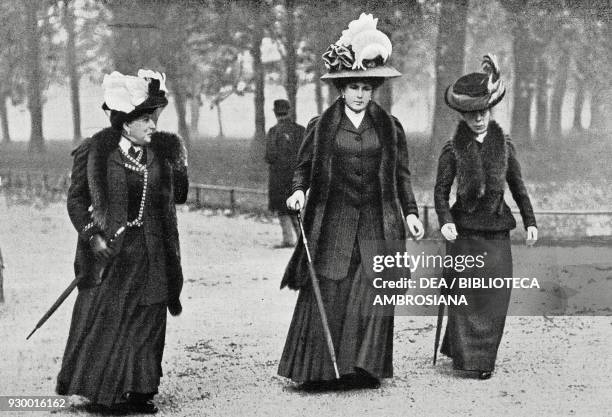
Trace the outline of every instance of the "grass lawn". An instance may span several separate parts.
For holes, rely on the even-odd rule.
[[[576,210],[581,209],[610,209],[609,199],[610,191],[609,179],[612,175],[612,165],[609,157],[612,153],[612,140],[606,135],[575,134],[554,142],[532,146],[515,142],[524,177],[535,207],[542,209]],[[191,182],[261,189],[267,189],[267,166],[263,163],[254,163],[250,156],[251,140],[231,138],[223,139],[207,139],[194,140],[189,156]],[[46,173],[51,181],[69,171],[71,166],[70,152],[73,146],[69,141],[47,141],[45,154],[29,154],[26,141],[0,145],[0,175],[5,176],[8,171],[17,172],[23,177],[26,172],[31,172],[34,181]],[[433,204],[432,193],[437,162],[437,151],[431,152],[424,135],[409,135],[410,164],[414,179],[413,184],[417,198],[423,204]]]

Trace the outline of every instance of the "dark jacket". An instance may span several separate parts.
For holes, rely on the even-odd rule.
[[[519,207],[525,228],[537,225],[530,200],[521,175],[521,171],[514,146],[496,122],[490,121],[487,134],[481,146],[475,139],[475,135],[465,122],[461,121],[453,138],[445,144],[440,155],[434,192],[435,207],[440,226],[449,223],[455,223],[458,229],[485,231],[506,231],[516,228],[516,221],[504,199],[505,184],[507,183],[514,199]],[[449,205],[449,196],[454,179],[457,178],[457,200],[451,209]]]
[[[269,208],[272,211],[277,211],[283,214],[287,212],[286,203],[292,182],[293,172],[296,164],[297,156],[304,134],[305,128],[289,119],[284,119],[270,129],[266,137],[266,150],[265,159],[269,166],[268,190]]]
[[[296,190],[310,191],[304,215],[304,225],[311,252],[316,258],[318,245],[332,181],[334,147],[338,130],[344,114],[344,101],[339,99],[319,117],[315,117],[309,122],[298,157],[298,161],[293,180],[292,193]],[[381,143],[380,164],[377,178],[380,191],[380,207],[382,214],[383,236],[386,241],[397,241],[406,239],[405,224],[405,216],[409,214],[419,214],[412,190],[408,165],[408,154],[405,135],[402,127],[398,120],[391,116],[376,103],[371,102],[366,110],[375,127],[376,133]],[[296,289],[308,283],[308,269],[306,255],[302,241],[300,241],[293,254],[285,271],[281,286]]]
[[[370,116],[366,115],[357,129],[344,113],[335,137],[335,148],[333,156],[331,189],[327,200],[325,214],[321,229],[317,253],[315,259],[315,269],[319,277],[334,280],[341,280],[348,276],[353,257],[358,254],[366,274],[372,271],[371,261],[374,255],[386,254],[388,249],[378,244],[384,241],[380,195],[380,185],[378,179],[381,156],[381,144]]]
[[[79,235],[75,260],[75,274],[79,281],[79,288],[87,288],[99,284],[94,257],[89,245],[89,239],[94,234],[99,233],[107,239],[111,238],[119,228],[127,223],[127,190],[125,170],[118,151],[118,144],[121,136],[119,131],[108,127],[87,139],[73,152],[74,160],[67,202],[69,216]],[[183,281],[175,204],[181,204],[186,201],[188,189],[188,178],[185,163],[184,145],[179,137],[171,133],[157,132],[152,135],[146,164],[152,163],[156,158],[159,164],[161,189],[160,207],[147,212],[161,217],[159,224],[162,228],[149,233],[162,233],[166,258],[168,286],[168,308],[174,313],[180,312],[181,308],[179,299]],[[123,243],[120,236],[114,244],[117,251]]]

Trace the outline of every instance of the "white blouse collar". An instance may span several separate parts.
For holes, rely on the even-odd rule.
[[[347,116],[352,123],[358,129],[365,115],[365,108],[363,111],[359,112],[355,112],[347,106],[345,105],[344,109]]]
[[[487,131],[483,132],[485,133],[478,134],[475,138],[475,140],[482,144],[483,143],[487,133]]]
[[[130,141],[124,136],[121,136],[120,142],[119,143],[119,147],[126,153],[130,152],[129,151],[130,147],[134,147],[137,152],[141,149],[141,146],[134,144]]]

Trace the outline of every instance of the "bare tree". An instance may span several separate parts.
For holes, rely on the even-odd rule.
[[[7,107],[7,101],[11,100],[12,104],[19,104],[23,102],[25,93],[24,76],[24,72],[25,68],[22,64],[25,51],[22,39],[25,37],[24,29],[23,10],[23,4],[5,0],[0,1],[0,42],[3,46],[0,50],[0,118],[2,137],[2,142],[7,143],[11,141],[9,126],[9,121]]]
[[[74,8],[74,2],[70,0],[64,0],[62,11],[63,9],[62,22],[67,34],[66,57],[66,64],[70,87],[70,95],[72,108],[73,130],[73,142],[77,143],[82,139],[81,128],[81,115],[79,91],[80,75],[78,69],[76,42],[76,36]]]
[[[265,0],[255,0],[247,3],[246,10],[251,17],[251,25],[249,25],[250,38],[249,47],[249,51],[252,58],[253,72],[254,96],[255,118],[255,128],[253,140],[251,148],[251,157],[254,163],[263,163],[263,159],[265,148],[264,140],[265,138],[265,115],[264,111],[265,101],[265,70],[262,59],[261,51],[261,47],[265,32],[269,7]]]
[[[468,4],[468,0],[442,0],[438,28],[438,37],[436,47],[436,78],[435,101],[432,138],[432,145],[437,146],[451,137],[456,123],[455,115],[446,105],[444,99],[445,90],[463,70],[464,66],[466,31]]]
[[[284,0],[286,18],[285,19],[285,40],[284,44],[286,53],[285,60],[285,69],[286,73],[285,82],[285,89],[287,93],[288,100],[291,104],[291,115],[295,121],[297,109],[297,99],[296,101],[298,87],[297,66],[297,56],[295,36],[295,0]]]
[[[549,76],[549,71],[547,57],[543,56],[540,56],[537,61],[537,66],[536,89],[535,93],[536,99],[536,121],[535,136],[541,141],[546,141],[548,137],[548,118],[549,112],[548,101],[549,103],[548,96],[549,88],[548,84]]]
[[[550,129],[549,133],[552,138],[560,138],[562,133],[562,108],[566,93],[569,70],[570,62],[570,56],[569,45],[565,44],[561,46],[561,55],[558,60],[557,65],[557,71],[552,90],[550,117]]]
[[[25,9],[25,18],[27,53],[27,85],[28,107],[31,118],[31,131],[29,149],[34,152],[43,152],[45,148],[44,144],[43,129],[43,102],[42,97],[43,75],[41,64],[40,50],[41,36],[38,25],[38,14],[41,3],[36,0],[23,0]]]

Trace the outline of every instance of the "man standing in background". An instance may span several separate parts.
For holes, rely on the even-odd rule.
[[[277,213],[282,230],[282,243],[274,247],[280,248],[293,247],[296,243],[296,238],[299,233],[296,219],[290,215],[286,206],[286,199],[290,190],[297,156],[302,140],[305,128],[294,121],[289,114],[291,107],[289,101],[282,99],[274,101],[273,110],[277,119],[277,124],[270,129],[266,137],[266,161],[269,165],[269,180],[268,184],[269,210]]]

